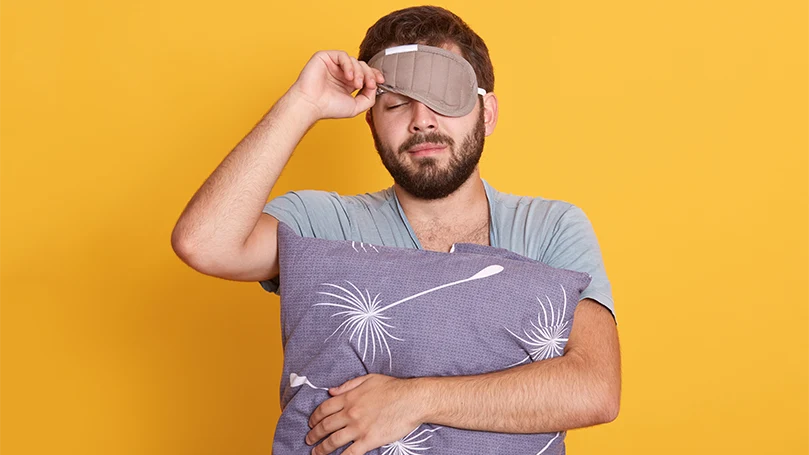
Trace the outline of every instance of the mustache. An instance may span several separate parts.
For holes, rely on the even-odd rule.
[[[437,132],[429,132],[427,133],[412,136],[399,147],[399,153],[404,153],[411,148],[423,143],[432,143],[446,145],[450,147],[454,146],[454,140],[450,137],[441,134]]]

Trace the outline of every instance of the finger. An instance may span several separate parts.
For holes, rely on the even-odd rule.
[[[374,89],[376,88],[376,77],[372,69],[364,62],[360,61],[360,65],[362,69],[364,76],[364,86],[370,87]]]
[[[314,448],[312,452],[313,455],[326,455],[351,442],[357,435],[356,430],[345,428],[333,434],[322,443]],[[361,452],[361,455],[365,455],[365,452]]]
[[[353,116],[354,116],[372,107],[376,101],[376,91],[377,85],[374,70],[368,66],[365,62],[359,61],[360,65],[362,68],[365,75],[364,86],[362,90],[355,96],[355,108]]]
[[[371,108],[376,103],[376,89],[366,85],[355,97],[355,108],[352,117]],[[330,389],[330,393],[335,396],[340,394],[334,392],[339,388],[334,388]]]
[[[319,441],[325,437],[347,426],[349,421],[343,413],[337,413],[325,418],[311,430],[307,434],[305,438],[306,444],[311,445]]]
[[[349,55],[345,52],[339,52],[338,55],[338,61],[339,65],[342,70],[344,79],[348,81],[353,80],[354,76],[354,66]]]
[[[336,413],[343,409],[343,398],[334,397],[329,399],[328,399],[319,405],[312,414],[309,419],[309,427],[313,428],[323,419],[328,416]]]
[[[350,57],[354,72],[355,76],[354,81],[354,86],[356,90],[362,88],[364,81],[364,74],[361,66],[356,58]]]
[[[361,62],[371,73],[375,82],[378,83],[383,83],[384,81],[384,75],[381,70],[368,66],[366,62]]]
[[[328,389],[330,393],[335,396],[345,393],[357,387],[367,380],[368,380],[370,375],[364,375],[352,379],[348,381],[339,386]]]
[[[384,75],[381,70],[379,70],[375,68],[373,68],[374,71],[376,75],[376,79],[378,83],[384,83],[385,80]]]

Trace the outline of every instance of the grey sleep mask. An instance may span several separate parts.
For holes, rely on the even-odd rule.
[[[469,62],[459,55],[442,48],[417,44],[410,44],[385,49],[374,55],[368,63],[370,67],[378,69],[383,73],[386,82],[378,85],[377,95],[387,91],[403,95],[423,103],[434,111],[442,115],[454,117],[464,116],[471,112],[475,106],[477,95],[485,95],[486,91],[478,86],[475,71]]]

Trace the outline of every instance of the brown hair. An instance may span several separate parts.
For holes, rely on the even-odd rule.
[[[358,60],[368,62],[376,53],[391,46],[417,43],[439,47],[443,45],[454,44],[460,48],[463,56],[474,68],[479,86],[489,92],[494,91],[494,73],[487,47],[482,39],[459,17],[446,9],[435,6],[418,6],[395,11],[381,18],[367,30],[365,37],[360,45]]]

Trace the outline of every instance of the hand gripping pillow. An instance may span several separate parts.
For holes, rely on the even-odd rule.
[[[281,455],[310,453],[312,446],[305,445],[309,417],[319,404],[331,397],[327,390],[357,376],[376,373],[397,377],[446,376],[481,374],[562,355],[579,297],[592,278],[586,273],[554,268],[501,248],[456,242],[451,253],[302,237],[281,221],[278,227],[282,337],[284,360],[281,394],[282,411],[275,433],[272,454]],[[534,434],[513,434],[465,430],[425,423],[398,441],[369,452],[376,455],[413,454],[494,454],[563,454],[565,432]]]

